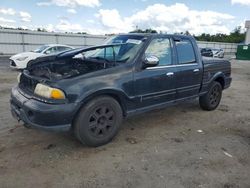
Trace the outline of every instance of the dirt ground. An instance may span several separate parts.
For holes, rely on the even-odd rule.
[[[18,73],[9,69],[4,58],[0,63],[0,187],[80,187],[126,187],[183,188],[192,188],[196,187],[205,188],[250,188],[250,62],[232,61],[232,72],[233,82],[231,88],[224,91],[221,103],[217,110],[210,112],[202,111],[198,105],[198,100],[141,115],[125,120],[119,134],[110,144],[96,148],[84,147],[69,134],[59,134],[44,132],[37,130],[25,128],[11,117],[9,110],[9,97],[11,87],[16,84],[16,77]]]

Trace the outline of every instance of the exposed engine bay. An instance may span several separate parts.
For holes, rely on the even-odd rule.
[[[30,75],[34,75],[35,76],[52,80],[58,80],[73,77],[75,76],[84,74],[103,69],[105,69],[116,66],[118,64],[109,62],[107,62],[94,59],[73,58],[72,58],[68,59],[62,59],[55,61],[43,63],[39,65],[33,67],[29,69],[29,71]]]

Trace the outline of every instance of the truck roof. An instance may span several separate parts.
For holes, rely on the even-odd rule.
[[[116,35],[114,36],[122,35],[126,35],[143,36],[147,37],[145,36],[169,36],[174,37],[189,38],[193,38],[193,36],[189,35],[175,34],[165,34],[151,33],[123,33],[121,34]]]

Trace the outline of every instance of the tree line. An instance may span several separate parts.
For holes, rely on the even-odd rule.
[[[242,27],[238,26],[229,34],[225,34],[221,33],[210,35],[212,34],[201,33],[203,34],[197,35],[192,35],[195,39],[199,41],[217,42],[235,43],[242,43],[244,42],[246,33],[244,31],[242,34],[241,29],[241,28]],[[140,30],[142,29],[137,29],[129,33],[159,33],[155,30],[151,29]],[[191,35],[188,30],[185,32],[176,33],[174,34]]]

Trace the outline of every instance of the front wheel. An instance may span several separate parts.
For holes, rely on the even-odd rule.
[[[28,123],[23,123],[23,126],[27,128],[27,129],[31,129],[31,125],[27,124]]]
[[[222,95],[222,87],[220,83],[215,81],[214,81],[211,86],[209,92],[199,98],[200,107],[204,110],[206,110],[210,111],[216,109],[220,102]]]
[[[89,146],[97,147],[105,144],[112,140],[112,139],[117,133],[120,127],[123,118],[122,114],[122,110],[119,103],[111,97],[107,96],[102,96],[93,99],[83,106],[78,115],[75,122],[74,127],[74,132],[79,141]]]

